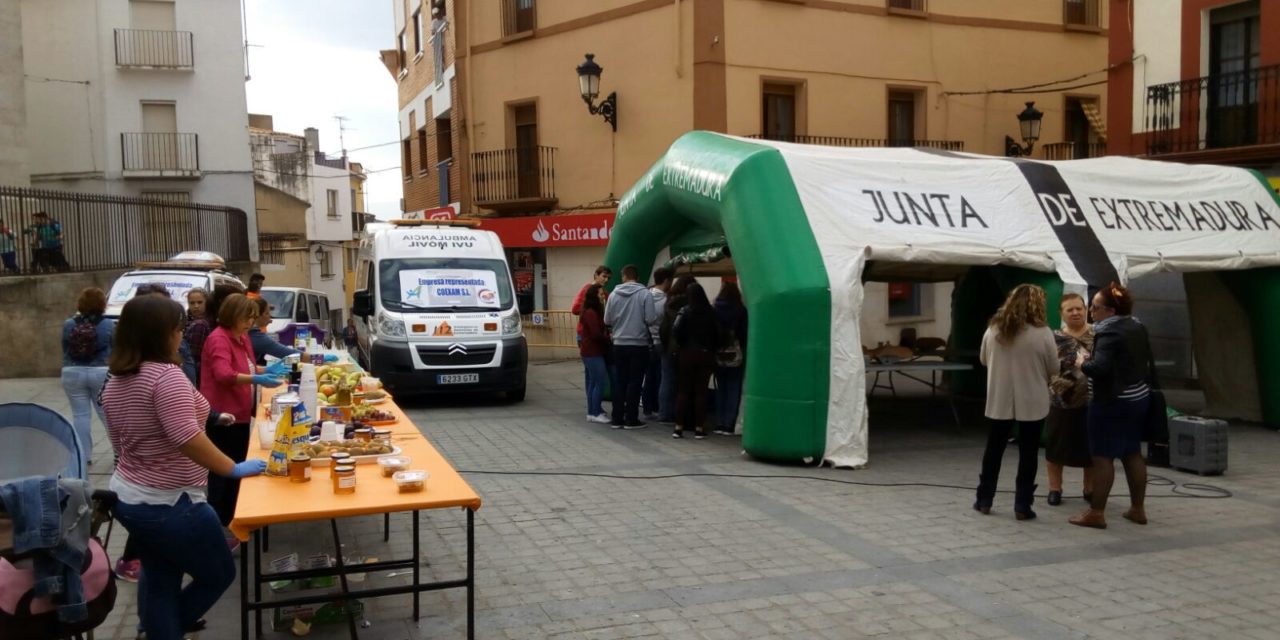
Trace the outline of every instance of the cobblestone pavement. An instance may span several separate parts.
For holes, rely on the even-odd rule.
[[[1253,425],[1232,427],[1229,473],[1213,479],[1162,469],[1155,473],[1178,484],[1204,482],[1233,491],[1229,499],[1177,499],[1169,486],[1151,486],[1148,527],[1130,524],[1114,508],[1107,531],[1079,529],[1065,522],[1083,503],[1075,496],[1056,509],[1038,501],[1039,520],[1015,522],[1011,493],[1001,493],[991,517],[970,510],[983,441],[980,421],[954,430],[945,409],[921,399],[872,401],[871,466],[860,471],[782,467],[743,458],[737,437],[672,440],[666,427],[619,432],[585,422],[580,364],[567,362],[532,366],[529,399],[516,406],[473,400],[408,403],[410,416],[484,497],[477,518],[477,638],[947,638],[1280,638],[1280,466],[1280,434]],[[408,595],[368,600],[362,639],[465,638],[465,601],[460,590],[423,595],[421,620],[413,622]],[[424,515],[424,571],[433,578],[461,577],[465,561],[464,514],[452,511]],[[391,543],[382,543],[382,518],[364,517],[340,521],[347,555],[409,556],[408,515],[392,517]],[[272,527],[270,556],[323,551],[329,538],[327,523]],[[37,401],[66,412],[66,399],[56,379],[0,381],[0,399]],[[119,602],[97,638],[133,638],[136,619],[135,586],[121,582]],[[238,638],[238,586],[233,586],[212,612],[202,638]],[[105,486],[111,457],[101,426],[96,427],[94,480]],[[565,475],[520,475],[526,471],[680,477],[642,480]],[[314,627],[312,638],[345,638],[346,628],[341,625]],[[406,579],[383,572],[366,577],[366,585],[397,584]],[[1011,487],[1016,458],[1012,449],[1005,459],[1004,487]],[[877,487],[765,476],[804,475]],[[1079,471],[1068,472],[1067,494],[1078,496]],[[124,538],[117,529],[110,551],[118,554]]]

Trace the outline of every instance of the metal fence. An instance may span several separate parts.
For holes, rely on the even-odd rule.
[[[1172,153],[1263,144],[1280,143],[1280,65],[1271,65],[1245,71],[1212,75],[1147,87],[1145,119],[1147,124],[1149,154]]]
[[[553,147],[537,146],[472,153],[472,169],[474,184],[474,198],[478,204],[515,201],[522,199],[555,199],[555,158],[557,149]]]
[[[755,134],[747,137],[754,139],[825,146],[846,147],[921,147],[952,151],[964,151],[964,141],[944,140],[899,140],[872,138],[853,138],[829,136],[796,135],[792,136],[776,136],[760,134]]]
[[[194,65],[193,34],[188,31],[144,30],[140,29],[114,29],[115,58],[117,66],[171,69],[191,69]]]
[[[0,186],[0,253],[4,258],[4,274],[66,272],[128,268],[143,260],[164,260],[181,251],[200,250],[216,253],[229,262],[250,260],[247,219],[244,211],[235,208],[151,199]]]
[[[549,310],[537,310],[530,314],[522,317],[522,325],[529,347],[572,348],[577,348],[577,329],[578,317],[569,311]]]
[[[192,133],[142,132],[144,133],[121,133],[122,162],[124,171],[171,171],[192,172],[200,170],[198,134]]]
[[[1106,150],[1106,142],[1089,143],[1061,142],[1042,145],[1044,160],[1067,160],[1093,158],[1105,156]]]

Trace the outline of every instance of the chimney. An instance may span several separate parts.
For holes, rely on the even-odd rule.
[[[304,128],[304,136],[310,151],[315,152],[320,152],[321,150],[319,140],[319,130],[313,127]]]

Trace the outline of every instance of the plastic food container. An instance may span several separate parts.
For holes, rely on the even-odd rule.
[[[377,461],[382,473],[382,477],[392,478],[395,473],[408,470],[409,466],[412,462],[412,458],[408,456],[398,455],[392,456],[383,456],[378,458]]]
[[[429,474],[426,470],[407,470],[394,473],[393,478],[396,483],[400,493],[420,492],[424,490]]]

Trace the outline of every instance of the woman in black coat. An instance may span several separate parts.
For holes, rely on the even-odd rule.
[[[1150,385],[1153,378],[1151,349],[1146,329],[1132,317],[1133,299],[1127,288],[1112,283],[1095,294],[1090,308],[1094,319],[1094,350],[1087,360],[1082,359],[1081,370],[1089,379],[1091,393],[1087,421],[1091,454],[1093,458],[1093,489],[1089,508],[1068,520],[1073,525],[1106,529],[1104,511],[1115,477],[1114,461],[1118,458],[1122,461],[1131,497],[1131,507],[1122,516],[1138,524],[1147,524],[1144,502],[1147,479],[1146,465],[1141,452],[1141,442],[1151,406]]]
[[[676,409],[676,424],[673,434],[673,438],[682,438],[684,428],[693,426],[696,440],[705,438],[706,397],[709,379],[716,366],[715,355],[720,343],[720,326],[715,312],[702,286],[695,282],[689,285],[686,291],[687,304],[679,311],[672,328],[674,343],[678,349],[678,379]]]

